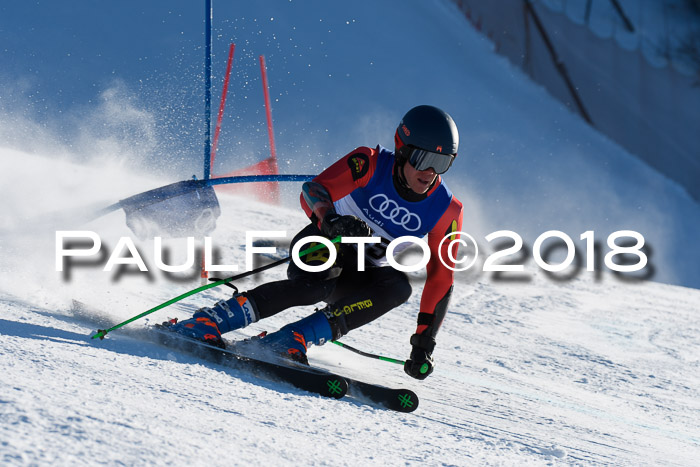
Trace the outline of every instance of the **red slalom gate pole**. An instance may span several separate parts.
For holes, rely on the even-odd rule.
[[[218,143],[226,101],[228,88],[232,66],[235,47],[235,44],[231,43],[230,46],[225,77],[219,109],[210,158],[210,166],[213,170]]]
[[[271,112],[268,83],[266,69],[265,59],[263,55],[259,56],[262,79],[265,106],[268,130],[268,135],[270,143],[270,147],[271,157],[276,160],[276,150],[274,140],[274,135]]]
[[[263,55],[259,55],[260,64],[265,105],[269,140],[271,157],[270,158],[270,167],[273,174],[278,174],[278,169],[275,144],[270,102],[268,82],[267,77],[265,59]],[[279,203],[279,192],[278,185],[274,184],[275,189],[271,193],[274,203]]]

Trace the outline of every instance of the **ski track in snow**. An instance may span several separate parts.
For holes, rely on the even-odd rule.
[[[284,463],[402,465],[541,464],[690,465],[700,456],[697,316],[700,291],[652,283],[623,284],[610,277],[555,283],[537,275],[528,283],[495,283],[486,278],[466,279],[459,277],[451,309],[439,337],[436,373],[423,382],[412,381],[398,365],[364,359],[332,345],[310,349],[310,361],[351,376],[392,386],[407,385],[422,398],[417,412],[401,415],[349,399],[337,401],[314,396],[282,383],[261,380],[241,371],[205,362],[137,338],[142,323],[134,323],[100,341],[89,339],[97,328],[121,321],[196,285],[158,281],[152,284],[140,277],[125,277],[110,286],[107,273],[79,269],[67,291],[56,286],[54,295],[43,304],[32,301],[33,287],[17,288],[0,294],[0,460],[8,465],[93,463],[158,464],[172,463],[217,464]],[[243,231],[261,225],[271,215],[289,222],[289,235],[306,222],[300,213],[237,198],[221,197],[223,210],[241,215],[235,223],[223,215],[214,238],[225,262],[244,257]],[[416,280],[411,301],[344,339],[347,343],[374,352],[405,358],[422,287]],[[155,313],[151,320],[188,316],[193,307],[227,296],[229,290],[213,290]],[[246,335],[277,327],[314,309],[303,306],[254,325],[240,333]],[[120,216],[114,213],[100,224],[98,231],[127,235]],[[71,297],[103,309],[103,315],[71,312]],[[283,267],[265,274],[265,280],[285,277]],[[252,287],[260,277],[238,283],[242,289]],[[148,252],[147,241],[139,249]]]

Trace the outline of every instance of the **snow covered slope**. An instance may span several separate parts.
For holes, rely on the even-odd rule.
[[[341,373],[391,385],[408,385],[421,396],[421,407],[412,414],[398,414],[349,400],[326,400],[283,384],[263,381],[236,370],[201,361],[138,339],[143,320],[109,335],[103,342],[89,338],[106,316],[72,313],[71,300],[76,298],[104,311],[108,320],[123,320],[196,286],[196,281],[178,282],[137,272],[115,277],[97,267],[74,268],[70,283],[52,273],[55,224],[26,231],[27,220],[3,232],[3,282],[0,289],[0,461],[8,465],[92,463],[230,465],[270,464],[403,465],[545,464],[690,465],[700,456],[700,345],[698,320],[700,291],[652,283],[625,284],[606,274],[600,281],[584,277],[565,283],[553,282],[534,272],[532,282],[499,284],[486,277],[459,276],[455,296],[439,338],[436,373],[422,383],[409,379],[398,365],[365,359],[333,345],[310,349],[310,359],[320,366],[336,367]],[[223,214],[214,237],[223,264],[243,263],[244,231],[273,225],[292,233],[307,222],[300,211],[272,207],[241,198],[221,196]],[[344,341],[361,349],[406,359],[413,330],[423,282],[416,279],[412,300],[374,323],[347,336]],[[40,168],[43,160],[55,172],[87,171],[97,179],[93,186],[65,183],[63,196],[81,197],[100,192],[98,176],[101,171],[26,155]],[[188,316],[192,309],[228,295],[229,291],[214,289],[153,314],[152,321]],[[116,236],[130,235],[119,212],[86,225],[113,247]],[[245,330],[246,335],[273,328],[312,310],[308,307],[285,312]],[[136,242],[148,265],[152,263],[153,241]],[[264,273],[264,280],[284,278],[283,267]],[[110,176],[116,185],[129,174],[113,169]],[[263,277],[240,281],[242,290],[252,286]],[[177,260],[184,243],[170,242]],[[52,202],[62,203],[58,192]]]

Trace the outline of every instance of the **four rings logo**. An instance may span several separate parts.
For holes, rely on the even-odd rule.
[[[378,194],[370,198],[369,203],[370,207],[385,219],[392,221],[395,224],[404,228],[405,230],[413,232],[421,228],[421,221],[419,217],[404,207],[400,207],[396,201],[388,199],[386,195],[382,194]]]

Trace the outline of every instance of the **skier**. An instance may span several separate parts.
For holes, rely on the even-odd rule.
[[[381,236],[382,242],[365,245],[365,271],[358,269],[358,244],[336,243],[337,259],[331,267],[320,272],[307,272],[291,261],[287,273],[288,279],[264,284],[195,312],[193,318],[173,324],[174,331],[223,347],[221,334],[244,327],[291,307],[327,303],[324,308],[263,338],[260,343],[303,363],[308,363],[305,352],[310,344],[322,345],[374,320],[407,301],[412,292],[407,274],[387,265],[386,249],[390,241],[402,236],[427,237],[427,242],[431,253],[417,320],[417,329],[410,339],[412,350],[404,368],[407,375],[423,380],[433,371],[434,363],[432,356],[436,343],[435,338],[445,316],[453,287],[453,271],[443,264],[437,254],[450,266],[455,266],[446,252],[451,241],[440,242],[443,238],[461,230],[463,206],[452,194],[440,176],[449,169],[457,155],[459,139],[456,124],[447,113],[433,106],[421,105],[407,112],[396,130],[394,152],[380,146],[375,148],[361,147],[349,153],[302,187],[301,206],[312,222],[294,237],[292,245],[308,236],[321,235],[329,238]],[[301,257],[304,264],[315,266],[325,264],[330,252],[325,248]]]

